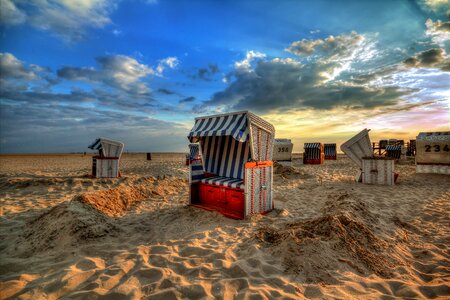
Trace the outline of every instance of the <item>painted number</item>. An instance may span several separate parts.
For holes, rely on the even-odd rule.
[[[288,148],[286,147],[280,147],[279,149],[278,147],[278,152],[288,152]]]
[[[434,152],[440,152],[441,150],[441,149],[440,145],[432,145],[434,146],[429,145],[425,145],[425,152],[432,152],[431,150],[432,146],[434,148]],[[450,152],[449,145],[445,145],[442,150],[446,152]]]

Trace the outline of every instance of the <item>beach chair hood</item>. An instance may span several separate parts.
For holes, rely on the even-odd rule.
[[[100,155],[106,157],[115,157],[120,158],[124,148],[124,144],[121,142],[101,137],[102,138],[98,138],[90,145],[87,147],[93,150],[98,150]]]
[[[240,142],[246,142],[250,137],[250,128],[252,124],[256,124],[274,135],[275,130],[273,126],[261,118],[248,111],[243,111],[241,112],[237,112],[225,114],[202,117],[196,118],[194,126],[191,130],[188,137],[191,142],[196,142],[200,137],[213,136],[230,136]]]
[[[362,161],[363,157],[373,157],[373,151],[370,139],[369,134],[370,129],[364,129],[340,146],[341,150],[352,160],[361,168],[362,166]]]

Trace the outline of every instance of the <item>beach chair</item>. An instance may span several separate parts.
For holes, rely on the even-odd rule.
[[[286,164],[288,165],[292,162],[292,158],[293,144],[290,139],[274,139],[273,150],[273,160],[278,162],[282,164]]]
[[[112,178],[120,176],[119,165],[120,158],[122,154],[124,148],[124,144],[120,142],[105,138],[98,138],[90,145],[87,147],[93,150],[98,150],[98,154],[93,157],[92,166],[92,176],[99,178],[109,177]]]
[[[327,160],[336,160],[337,158],[336,148],[336,144],[334,143],[327,143],[329,144],[324,144],[324,159]]]
[[[273,144],[275,129],[271,124],[250,112],[244,111],[225,114],[200,117],[195,119],[195,123],[188,137],[191,143],[197,143],[198,147],[190,146],[190,153],[195,154],[190,164],[189,187],[190,185],[190,204],[197,207],[217,211],[228,217],[242,219],[252,214],[269,212],[273,208],[272,187],[273,163],[272,164]]]
[[[323,164],[324,160],[324,145],[321,143],[305,143],[304,145],[303,164]]]
[[[386,157],[392,158],[398,160],[402,157],[403,146],[399,144],[395,145],[387,145],[385,149],[386,149]]]
[[[416,173],[427,173],[446,174],[450,174],[450,132],[422,132],[416,137],[415,146],[415,151]]]

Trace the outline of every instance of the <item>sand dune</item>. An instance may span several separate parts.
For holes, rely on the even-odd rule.
[[[0,186],[2,214],[0,221],[0,294],[2,299],[147,299],[254,298],[271,299],[328,298],[359,299],[424,298],[445,299],[450,297],[450,212],[450,176],[415,174],[414,165],[407,163],[397,165],[400,176],[397,186],[370,186],[352,182],[356,169],[347,158],[341,157],[336,161],[327,161],[323,166],[303,165],[296,159],[293,168],[277,167],[274,182],[275,210],[265,216],[254,216],[247,220],[232,220],[215,213],[187,206],[188,198],[187,168],[182,162],[146,161],[144,155],[125,155],[120,165],[123,177],[114,179],[89,179],[90,158],[79,155],[55,156],[0,156]]]

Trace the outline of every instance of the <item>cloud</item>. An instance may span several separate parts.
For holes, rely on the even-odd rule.
[[[403,63],[409,67],[430,67],[439,68],[445,71],[450,71],[450,59],[446,54],[444,49],[440,48],[435,48],[427,50],[417,53],[415,56],[407,58]]]
[[[177,93],[171,90],[163,88],[159,88],[157,91],[162,94],[169,95],[177,94]]]
[[[313,54],[319,54],[323,55],[327,57],[338,56],[349,56],[354,50],[354,49],[360,45],[364,38],[360,35],[355,32],[352,32],[349,34],[334,36],[330,35],[330,36],[324,39],[307,40],[305,39],[298,41],[293,42],[289,47],[285,49],[287,51],[299,56],[309,56]]]
[[[13,55],[9,53],[0,53],[0,73],[2,78],[22,79],[29,80],[34,80],[38,78],[36,72],[42,70],[39,66],[33,65],[26,67],[23,62],[19,60]]]
[[[119,29],[115,29],[112,31],[113,35],[118,36],[122,35],[122,31],[118,30]]]
[[[196,74],[191,76],[190,77],[194,79],[198,79],[207,81],[211,81],[215,74],[219,73],[220,71],[219,66],[216,64],[208,64],[208,66],[203,68],[198,68]]]
[[[9,0],[0,0],[0,24],[7,25],[16,25],[20,24],[24,22],[26,18],[26,15],[21,11],[17,8],[13,1]]]
[[[151,75],[161,76],[166,67],[173,68],[177,65],[178,61],[176,57],[171,57],[161,60],[155,70],[147,65],[140,63],[134,58],[123,55],[108,55],[95,58],[99,67],[98,69],[91,67],[63,67],[57,71],[58,77],[68,80],[72,80],[102,83],[112,87],[136,94],[145,94],[150,92],[149,86],[141,80]]]
[[[111,0],[85,0],[81,1],[61,0],[31,0],[25,1],[17,0],[13,1],[9,0],[0,0],[2,5],[1,21],[3,24],[12,26],[25,22],[36,28],[44,31],[48,31],[67,41],[76,41],[85,38],[87,29],[92,28],[102,28],[111,23],[109,16],[116,8],[116,2]]]
[[[172,69],[176,68],[179,63],[179,60],[175,57],[167,57],[167,58],[160,60],[156,68],[156,74],[160,76],[161,76],[164,71],[166,67],[169,67],[171,69]]]
[[[432,41],[436,44],[443,46],[450,41],[450,22],[440,22],[442,21],[438,20],[435,22],[428,18],[425,24],[427,29],[426,30],[426,35],[431,37]]]
[[[182,103],[186,103],[195,101],[196,98],[192,96],[188,97],[185,98],[180,100],[179,101],[180,105]]]
[[[380,87],[365,85],[360,85],[350,82],[328,82],[326,73],[335,67],[335,64],[312,63],[305,65],[291,59],[281,59],[277,58],[270,60],[260,59],[256,64],[255,68],[250,72],[235,72],[233,75],[235,79],[225,90],[214,94],[210,100],[205,102],[204,107],[218,106],[227,109],[250,109],[265,112],[273,110],[301,109],[310,108],[324,110],[339,107],[344,107],[356,109],[361,108],[370,108],[388,105],[394,105],[398,102],[400,97],[410,92],[396,87]]]
[[[33,64],[28,64],[18,59],[12,53],[0,53],[0,89],[6,91],[12,90],[19,91],[30,89],[37,89],[46,90],[60,81],[51,73],[50,69]]]
[[[313,62],[330,65],[330,68],[323,74],[327,81],[335,80],[341,73],[349,70],[353,64],[360,63],[366,63],[373,60],[377,57],[381,57],[381,51],[376,49],[376,44],[373,40],[373,38],[366,35],[361,35],[353,31],[352,33],[335,36],[330,36],[324,39],[302,40],[293,42],[285,51],[292,53],[302,58],[306,58],[308,62]]]
[[[448,17],[450,16],[450,0],[418,0],[418,3],[421,8],[427,12],[432,13],[439,15],[444,15]]]
[[[251,64],[255,59],[262,58],[266,57],[266,54],[259,52],[258,52],[251,50],[252,51],[247,51],[246,56],[243,60],[236,62],[235,63],[235,68],[237,72],[241,71],[243,72],[247,72],[251,71]]]
[[[163,151],[169,149],[173,151],[184,151],[187,147],[186,133],[189,129],[184,124],[166,121],[125,111],[106,111],[102,109],[89,108],[76,105],[66,106],[53,103],[19,104],[12,105],[2,102],[0,106],[0,123],[1,133],[0,146],[1,152],[56,152],[87,151],[87,145],[100,135],[123,141],[127,150],[134,151]]]

